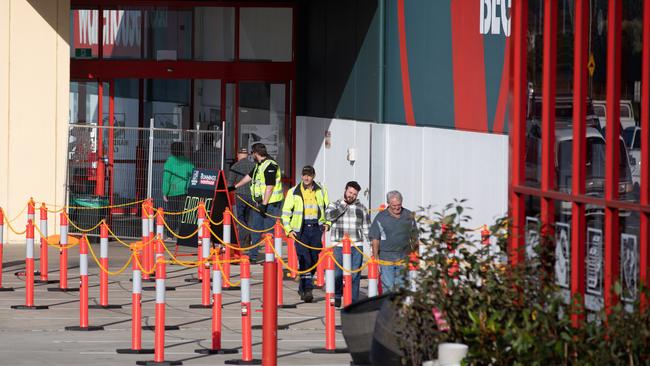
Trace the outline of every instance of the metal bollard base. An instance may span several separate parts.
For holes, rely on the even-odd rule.
[[[349,353],[349,352],[348,348],[337,348],[333,349],[321,348],[313,348],[308,350],[312,353],[321,354],[334,354]]]
[[[89,309],[121,309],[122,307],[122,305],[116,305],[118,304],[112,305],[114,304],[105,305],[93,304],[88,306]]]
[[[238,286],[231,286],[229,287],[224,287],[223,286],[222,291],[238,291],[242,289]]]
[[[121,354],[152,354],[154,353],[154,349],[141,349],[137,350],[131,349],[118,349],[117,348],[116,353]]]
[[[37,306],[17,305],[12,305],[11,307],[12,309],[21,310],[40,310],[49,309],[49,306],[41,305]]]
[[[239,351],[236,349],[228,349],[222,348],[220,349],[197,349],[196,348],[195,353],[204,354],[237,354]]]
[[[289,329],[289,326],[287,325],[277,325],[276,329],[279,330],[285,330]],[[254,330],[261,330],[263,329],[263,325],[253,325],[252,328]]]
[[[180,330],[179,326],[173,325],[165,325],[165,331],[176,330]],[[142,330],[146,330],[153,331],[155,330],[155,326],[142,326]]]
[[[47,288],[47,291],[50,292],[78,292],[79,290],[79,288],[60,288],[56,287],[58,288]]]
[[[255,359],[247,361],[239,359],[240,360],[227,360],[223,363],[225,364],[234,365],[261,365],[262,363],[263,362],[259,359]]]
[[[68,326],[64,328],[67,331],[95,331],[104,330],[104,327],[102,326],[90,326],[86,327],[74,326]]]
[[[168,365],[183,365],[182,361],[167,361],[157,362],[152,360],[150,361],[136,361],[136,365],[147,365],[145,366],[154,365],[161,365],[159,366]]]
[[[155,286],[146,286],[141,288],[143,289],[141,290],[146,291],[154,291],[156,290]],[[167,291],[176,291],[176,287],[170,286],[166,286],[165,289]]]
[[[46,280],[36,279],[35,278],[34,283],[41,284],[52,284],[57,283],[60,281],[58,280]]]

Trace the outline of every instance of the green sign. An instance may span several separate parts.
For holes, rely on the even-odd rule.
[[[75,58],[92,58],[92,49],[90,48],[76,48],[75,51]]]

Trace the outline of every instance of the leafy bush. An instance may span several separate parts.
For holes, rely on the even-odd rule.
[[[574,328],[571,323],[571,313],[586,317],[583,307],[566,305],[553,281],[554,246],[552,238],[542,236],[536,258],[516,266],[509,264],[505,258],[508,234],[508,219],[499,219],[490,229],[492,236],[492,245],[484,245],[474,231],[466,227],[470,217],[465,214],[464,201],[457,201],[429,217],[419,219],[428,229],[428,239],[423,241],[424,248],[416,282],[417,291],[401,293],[395,301],[399,304],[399,326],[397,330],[405,364],[420,365],[423,361],[437,358],[437,344],[441,342],[459,342],[470,346],[466,364],[479,365],[635,365],[650,364],[650,316],[648,312],[626,312],[621,304],[614,306],[610,314],[595,314],[595,320],[582,322],[580,327]],[[446,320],[448,330],[441,329],[432,309],[440,310]],[[616,291],[620,296],[620,286],[616,286]]]

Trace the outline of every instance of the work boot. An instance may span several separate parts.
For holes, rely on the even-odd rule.
[[[300,300],[304,301],[304,292],[302,290],[298,290],[298,294],[300,298]]]
[[[341,298],[335,298],[334,305],[336,308],[340,308],[341,306]]]
[[[304,297],[303,295],[302,300],[306,303],[312,303],[313,301],[313,297],[312,290],[307,290],[304,293]]]

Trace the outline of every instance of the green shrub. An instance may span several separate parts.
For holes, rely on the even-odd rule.
[[[397,330],[405,364],[420,365],[423,361],[437,358],[437,344],[441,342],[457,342],[467,344],[469,349],[466,365],[650,365],[650,317],[648,312],[626,312],[621,304],[614,306],[607,317],[604,313],[594,314],[594,321],[584,321],[578,329],[571,326],[571,314],[585,315],[583,307],[566,305],[553,281],[554,245],[552,238],[542,236],[537,251],[537,257],[517,266],[507,263],[505,256],[509,232],[507,219],[499,219],[490,228],[492,235],[492,245],[483,245],[475,230],[466,227],[470,217],[465,214],[464,201],[457,201],[440,211],[419,220],[428,230],[428,238],[422,243],[425,247],[418,270],[417,291],[401,293],[395,301],[399,304],[399,326]],[[449,328],[441,332],[432,311],[434,307],[443,313]],[[621,286],[615,286],[619,296]]]

